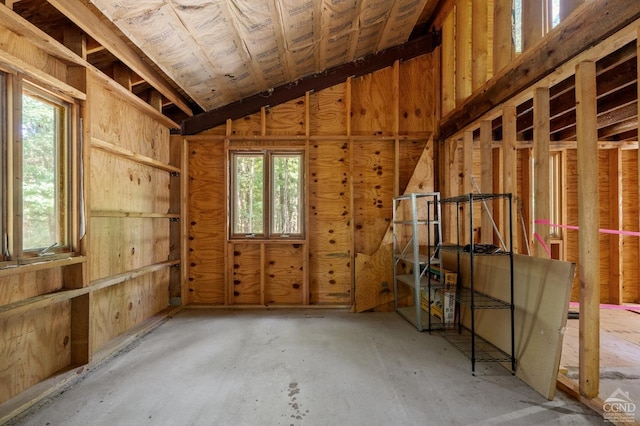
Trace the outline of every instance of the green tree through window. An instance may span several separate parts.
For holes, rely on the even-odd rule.
[[[231,152],[232,164],[232,237],[259,237],[263,238],[276,237],[300,237],[303,233],[303,155],[300,151],[290,152],[274,152],[270,151],[250,152]]]
[[[22,97],[22,207],[23,251],[51,246],[54,242],[61,245],[66,244],[64,218],[65,220],[65,188],[66,184],[64,162],[64,122],[65,114],[64,107],[25,91]]]

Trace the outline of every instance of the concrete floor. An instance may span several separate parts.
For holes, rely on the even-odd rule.
[[[360,314],[331,310],[207,310],[189,309],[179,313],[129,348],[90,372],[84,379],[11,421],[11,425],[298,425],[467,425],[475,424],[560,425],[603,424],[602,418],[560,392],[549,402],[498,364],[478,364],[476,377],[471,375],[469,361],[439,336],[418,332],[396,313],[372,313]]]

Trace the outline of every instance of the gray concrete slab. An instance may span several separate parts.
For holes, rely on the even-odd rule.
[[[559,392],[553,401],[546,400],[500,365],[479,363],[475,377],[471,375],[470,362],[439,336],[419,332],[395,313],[370,313],[360,314],[331,310],[209,310],[189,309],[169,320],[129,348],[95,369],[84,379],[13,420],[10,425],[304,425],[567,425],[603,424],[601,417]]]

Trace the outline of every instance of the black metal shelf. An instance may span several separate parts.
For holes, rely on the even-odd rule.
[[[469,359],[475,359],[475,362],[501,362],[508,363],[512,361],[512,356],[476,334],[473,342],[471,330],[464,327],[460,330],[456,329],[450,329],[442,330],[440,333],[448,342]],[[475,351],[473,347],[475,344]]]
[[[456,297],[456,301],[462,304],[469,306],[473,303],[474,309],[510,309],[510,303],[477,291],[472,291],[468,288],[459,288]]]
[[[471,359],[472,373],[475,374],[475,362],[510,362],[513,375],[516,363],[515,354],[514,300],[513,247],[513,196],[509,193],[503,194],[495,193],[470,193],[459,196],[441,199],[441,204],[456,204],[455,218],[456,228],[456,244],[441,244],[438,249],[444,251],[455,252],[457,256],[458,274],[460,274],[460,266],[462,258],[468,259],[470,274],[464,287],[460,281],[456,290],[456,302],[458,306],[456,312],[458,329],[456,333],[447,332],[444,337]],[[472,237],[462,245],[461,214],[461,205],[474,203],[500,199],[509,205],[504,207],[508,213],[508,221],[505,225],[508,239],[505,243],[494,225],[494,231],[500,239],[501,249],[491,244],[475,244]],[[477,291],[475,287],[474,260],[475,256],[508,256],[510,268],[509,296],[507,301]],[[476,333],[476,310],[493,310],[510,309],[510,354],[503,351],[493,345]],[[470,327],[464,329],[461,323],[461,306],[466,306],[470,311]],[[468,211],[468,229],[474,229],[473,206]]]

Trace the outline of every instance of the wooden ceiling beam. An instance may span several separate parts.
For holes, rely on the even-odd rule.
[[[499,105],[537,82],[580,53],[600,42],[640,17],[640,2],[636,0],[619,0],[606,2],[596,1],[586,3],[573,14],[551,31],[533,47],[524,53],[509,66],[489,81],[462,104],[442,119],[440,129],[440,139],[449,138]]]
[[[189,116],[193,115],[193,111],[186,100],[175,88],[168,84],[162,76],[142,59],[127,43],[96,15],[80,0],[46,0],[53,6],[66,16],[92,38],[111,52],[134,72],[144,78],[157,90]]]
[[[183,121],[181,131],[182,135],[192,135],[225,123],[227,119],[237,119],[258,112],[262,107],[278,105],[302,96],[308,91],[318,91],[344,82],[350,77],[359,77],[392,65],[397,60],[407,60],[433,51],[440,43],[440,33],[434,32],[417,38],[401,45],[387,49],[359,60],[329,69],[323,72],[292,82],[210,111],[195,115]]]

